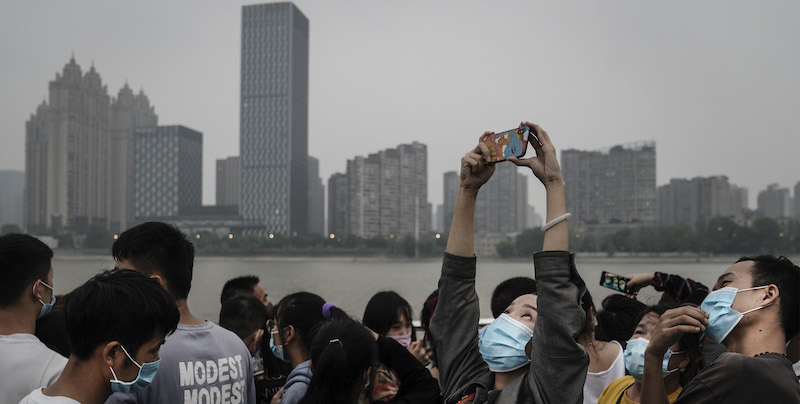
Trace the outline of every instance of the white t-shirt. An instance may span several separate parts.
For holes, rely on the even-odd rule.
[[[618,354],[614,361],[608,369],[604,371],[595,373],[587,372],[587,375],[584,387],[583,404],[597,404],[599,396],[610,383],[617,379],[625,376],[625,369],[623,349],[617,341],[612,341],[618,348]]]
[[[167,338],[159,353],[161,360],[158,371],[151,385],[136,393],[127,394],[115,393],[107,400],[106,404],[138,403],[155,404],[190,403],[210,403],[255,404],[255,388],[250,353],[240,338],[234,333],[211,322],[207,322],[201,325],[189,325],[179,324],[175,332]]]
[[[22,333],[7,335],[0,335],[0,387],[0,403],[16,403],[34,390],[43,387],[47,387],[57,380],[66,365],[68,360],[59,354],[45,346],[35,335]]]
[[[18,404],[81,404],[77,401],[63,396],[47,396],[42,393],[42,387],[33,391],[22,399]]]

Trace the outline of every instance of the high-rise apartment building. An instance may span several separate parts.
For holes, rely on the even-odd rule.
[[[240,210],[247,231],[260,234],[279,233],[290,235],[305,233],[308,229],[308,117],[309,21],[293,3],[271,3],[243,6],[242,11],[240,120],[241,193]]]
[[[730,192],[729,200],[730,204],[729,211],[733,218],[739,223],[743,223],[745,219],[745,211],[749,209],[749,197],[748,189],[745,187],[740,187],[730,183]]]
[[[794,217],[798,219],[800,219],[800,181],[798,181],[794,186],[794,195],[793,199],[794,205]]]
[[[509,163],[498,163],[492,178],[483,185],[478,195],[475,207],[474,230],[479,236],[512,234],[521,232],[525,227],[528,204],[527,193],[527,177],[523,174],[519,173],[516,165]]]
[[[348,234],[348,205],[349,207],[348,196],[349,191],[348,184],[348,178],[346,174],[340,173],[335,173],[330,178],[328,182],[328,224],[327,233],[340,236]]]
[[[223,159],[216,159],[216,206],[238,206],[240,198],[240,180],[241,176],[240,167],[240,157],[234,156]]]
[[[612,146],[608,151],[585,151],[570,149],[561,151],[561,164],[567,186],[567,210],[573,214],[572,222],[578,226],[585,225],[615,223],[654,223],[656,219],[656,150],[654,141]]]
[[[681,223],[687,223],[694,225],[708,220],[714,217],[730,217],[740,221],[742,213],[742,209],[746,208],[746,190],[729,183],[727,176],[712,176],[710,177],[697,177],[690,179],[671,179],[669,184],[658,187],[658,211],[659,223],[667,225],[675,225]],[[742,201],[742,190],[744,190],[744,201]]]
[[[202,202],[202,133],[180,125],[159,126],[154,130],[137,132],[135,136],[135,201],[134,208],[136,221],[161,220],[177,218],[183,209],[200,207]]]
[[[325,201],[324,196],[324,186],[319,175],[319,159],[309,156],[308,159],[308,183],[309,187],[308,192],[308,200],[309,204],[308,211],[308,233],[320,235],[324,234],[325,230],[324,226],[325,224],[324,219],[325,215],[324,208]]]
[[[767,189],[760,192],[757,197],[757,207],[761,214],[769,218],[780,219],[789,218],[791,210],[790,200],[790,192],[788,188],[780,188],[778,183],[767,185]]]
[[[85,75],[73,57],[49,85],[49,101],[41,104],[26,123],[25,226],[30,232],[43,232],[49,229],[58,230],[65,228],[80,234],[84,233],[90,223],[101,223],[115,230],[125,227],[132,217],[132,140],[134,131],[141,128],[153,128],[158,118],[143,92],[135,97],[126,84],[120,91],[117,99],[112,99],[93,65]]]
[[[21,228],[24,226],[23,216],[25,176],[23,171],[9,170],[0,170],[0,226],[14,224]]]
[[[431,206],[427,197],[427,147],[423,144],[415,142],[378,152],[365,157],[359,156],[347,161],[347,174],[334,174],[329,181],[329,232],[338,235],[348,234],[366,238],[379,236],[386,237],[397,235],[414,235],[431,231]]]

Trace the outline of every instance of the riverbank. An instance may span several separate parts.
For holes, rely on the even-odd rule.
[[[196,261],[209,262],[225,262],[233,260],[247,262],[334,262],[338,263],[355,262],[428,262],[440,261],[441,257],[418,258],[392,257],[377,255],[325,255],[303,256],[295,254],[247,255],[208,255],[199,252],[196,257]],[[638,253],[618,253],[610,257],[602,253],[576,253],[576,263],[628,264],[643,263],[673,263],[677,264],[696,263],[733,263],[742,256],[739,255],[718,255],[671,253],[654,254]],[[99,250],[62,250],[56,249],[54,252],[58,259],[70,261],[101,260],[110,260],[110,253]],[[480,258],[481,262],[529,262],[530,258],[499,259],[495,258]],[[788,258],[796,263],[800,263],[800,256],[789,256]]]

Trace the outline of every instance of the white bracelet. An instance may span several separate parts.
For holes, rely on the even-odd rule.
[[[571,217],[571,213],[566,213],[552,220],[541,227],[541,229],[543,232],[554,226],[559,223]]]

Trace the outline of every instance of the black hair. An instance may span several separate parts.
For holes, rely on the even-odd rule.
[[[39,240],[31,236],[22,234],[7,234],[0,237],[0,288],[0,308],[13,306],[18,301],[25,290],[30,290],[29,285],[39,279],[45,282],[51,267],[53,252],[49,247]]]
[[[347,319],[327,322],[318,331],[311,345],[311,361],[313,369],[313,376],[304,397],[300,400],[300,404],[349,404],[356,403],[359,395],[364,387],[364,377],[365,373],[372,363],[375,341],[371,333],[361,324],[353,320]]]
[[[114,260],[128,260],[137,271],[149,276],[159,274],[164,278],[168,290],[175,299],[186,299],[191,288],[194,254],[195,250],[193,245],[177,227],[161,222],[147,222],[134,227],[123,232],[113,244],[112,253]]]
[[[243,340],[254,332],[259,329],[263,329],[268,319],[267,309],[261,301],[253,296],[237,295],[225,301],[222,305],[219,318],[219,325],[233,332]]]
[[[374,294],[367,304],[362,321],[364,325],[368,327],[378,334],[382,335],[386,335],[395,323],[400,322],[400,315],[403,314],[408,322],[412,321],[410,304],[402,297],[394,291],[383,291]],[[412,338],[414,334],[412,331]]]
[[[492,294],[491,301],[491,309],[493,317],[497,318],[504,312],[517,297],[527,294],[537,294],[537,281],[529,277],[523,277],[521,276],[508,279],[502,282],[496,286]]]
[[[621,294],[612,294],[603,299],[602,304],[602,310],[594,312],[599,325],[595,326],[595,339],[608,342],[613,340],[621,342],[629,340],[638,322],[637,317],[647,306],[643,303]]]
[[[313,333],[317,325],[329,319],[350,318],[343,310],[336,307],[330,308],[330,317],[325,317],[323,313],[323,306],[326,302],[323,298],[315,294],[308,292],[297,292],[284,297],[277,306],[275,310],[275,320],[282,339],[284,338],[283,332],[288,326],[292,325],[303,350],[307,352],[313,338]]]
[[[65,306],[66,327],[72,354],[82,360],[88,359],[99,345],[118,340],[133,358],[141,346],[159,334],[169,335],[176,329],[179,319],[179,313],[173,298],[163,289],[157,281],[134,271],[117,269],[97,274],[71,293]]]
[[[800,268],[792,263],[789,259],[783,256],[760,255],[742,257],[736,262],[753,261],[753,266],[751,271],[753,287],[764,286],[772,284],[776,285],[779,291],[779,297],[780,301],[779,310],[780,319],[787,341],[797,334],[800,327],[800,303],[798,299],[798,290],[800,286]]]
[[[220,303],[222,303],[234,296],[241,295],[252,295],[254,287],[260,283],[259,277],[252,275],[247,275],[234,278],[227,281],[223,287],[220,299]]]
[[[581,299],[581,306],[584,311],[585,315],[585,322],[584,326],[579,335],[580,336],[591,336],[595,328],[593,320],[590,315],[590,311],[596,311],[591,294],[586,290]],[[596,318],[596,312],[595,314],[595,320]]]
[[[437,288],[427,297],[420,312],[420,322],[422,327],[427,331],[429,327],[430,321],[437,305],[438,301],[439,290]]]
[[[433,341],[433,336],[430,331],[429,325],[433,314],[438,304],[439,289],[436,289],[427,297],[420,312],[420,322],[424,331],[423,340],[427,343],[426,348],[429,348],[430,352],[430,358],[434,366],[438,366],[436,351]]]
[[[678,342],[681,351],[689,357],[689,362],[680,377],[680,385],[684,386],[699,373],[700,365],[702,362],[702,346],[700,342],[701,333],[686,333],[682,335]],[[631,334],[634,332],[637,325],[646,315],[651,313],[655,314],[659,317],[664,314],[667,310],[674,308],[676,306],[663,304],[659,304],[645,307],[636,318]]]

